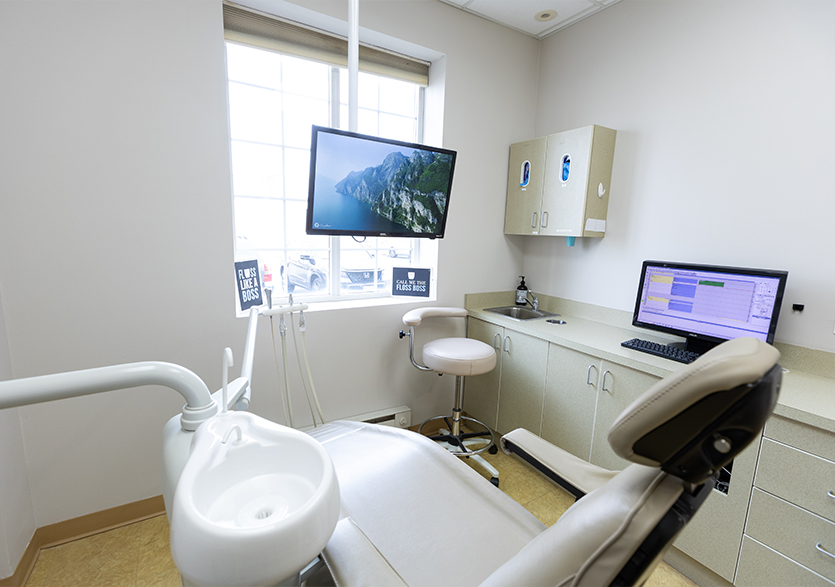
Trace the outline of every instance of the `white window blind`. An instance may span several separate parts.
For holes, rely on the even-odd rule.
[[[231,3],[224,2],[223,13],[225,35],[228,40],[239,42],[306,58],[320,61],[347,68],[348,43],[346,38],[328,32]],[[381,48],[359,43],[359,69],[363,71],[428,86],[428,62]]]

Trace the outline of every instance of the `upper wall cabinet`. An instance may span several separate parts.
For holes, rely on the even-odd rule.
[[[507,234],[565,236],[572,237],[603,237],[605,233],[610,185],[616,136],[616,130],[594,125],[510,145],[505,230]]]

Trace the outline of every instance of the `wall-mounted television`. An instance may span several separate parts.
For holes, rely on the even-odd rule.
[[[444,238],[456,157],[456,151],[387,139],[313,125],[306,230],[307,234],[328,235]]]
[[[723,341],[743,337],[754,337],[771,344],[774,338],[788,274],[786,271],[653,261],[644,261],[642,268],[632,322],[636,326],[685,337],[685,349],[701,354]]]

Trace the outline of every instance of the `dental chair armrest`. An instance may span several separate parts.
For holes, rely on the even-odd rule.
[[[518,456],[573,495],[578,499],[586,494],[603,485],[613,478],[617,473],[592,464],[556,446],[525,429],[519,428],[503,436],[500,441],[501,448],[506,454]]]
[[[354,521],[348,517],[340,520],[322,554],[324,559],[337,587],[377,587],[385,585],[387,587],[408,587],[405,582]]]
[[[422,307],[410,311],[405,314],[402,319],[404,324],[408,326],[419,326],[423,318],[438,317],[467,317],[468,313],[466,309],[457,307]]]

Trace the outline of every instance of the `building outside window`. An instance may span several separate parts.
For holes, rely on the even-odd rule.
[[[265,275],[265,285],[274,287],[273,296],[280,298],[290,293],[306,302],[346,300],[390,296],[392,267],[433,267],[436,260],[427,250],[437,251],[419,239],[370,237],[366,238],[311,236],[305,233],[312,125],[347,129],[348,109],[348,71],[343,67],[234,41],[226,41],[236,252],[236,260],[257,258]],[[414,143],[422,143],[423,101],[424,87],[418,83],[360,71],[357,132]]]

